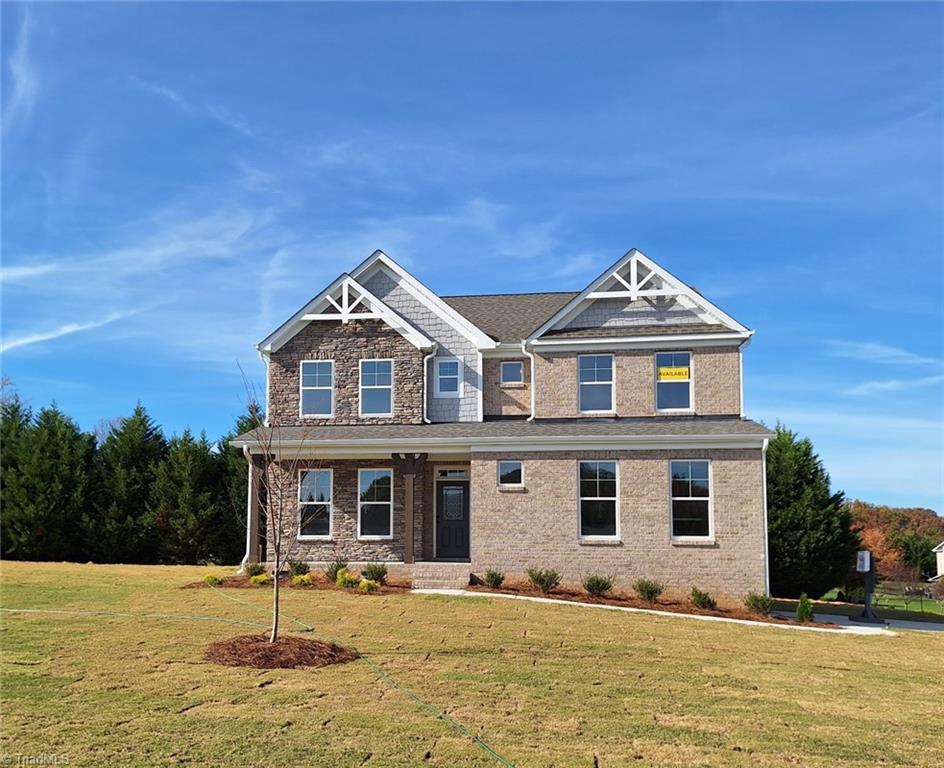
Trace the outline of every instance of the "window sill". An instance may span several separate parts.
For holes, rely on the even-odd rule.
[[[695,410],[691,408],[687,408],[685,409],[656,409],[655,414],[658,415],[695,415]]]
[[[455,393],[446,394],[434,393],[433,395],[433,399],[461,399],[462,395]]]
[[[581,538],[578,538],[578,544],[582,546],[623,546],[622,540],[618,538],[592,538],[585,537]]]
[[[672,546],[689,547],[699,547],[712,548],[717,546],[716,541],[712,538],[672,538],[671,541]]]
[[[333,419],[335,415],[334,412],[330,414],[300,414],[300,419],[315,419],[326,420]]]
[[[595,417],[593,416],[606,417],[615,417],[617,414],[615,410],[609,410],[607,411],[578,411],[579,416],[583,417],[584,416]]]
[[[527,493],[527,488],[523,485],[498,485],[498,491],[501,493]]]
[[[336,540],[331,536],[310,536],[298,535],[297,540],[301,542],[321,542],[330,543]]]
[[[505,389],[524,389],[526,386],[526,384],[522,382],[504,382],[500,384],[500,388]]]
[[[356,540],[360,542],[369,542],[388,541],[392,541],[394,537],[392,536],[358,536]]]

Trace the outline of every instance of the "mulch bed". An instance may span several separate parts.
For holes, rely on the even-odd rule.
[[[339,587],[328,579],[324,574],[312,571],[313,579],[313,585],[303,587],[293,585],[290,578],[286,576],[282,576],[281,588],[285,588],[302,591],[322,589],[341,591],[362,595],[382,595],[401,594],[409,592],[412,586],[409,580],[404,580],[396,578],[388,578],[386,583],[381,585],[379,589],[371,593],[361,591],[355,588],[345,589]],[[224,578],[218,588],[255,589],[271,589],[271,583],[260,585],[252,584],[249,577],[244,575],[232,575]],[[203,581],[196,581],[181,586],[185,589],[204,588],[209,586]]]
[[[355,650],[333,644],[289,635],[280,637],[275,643],[270,643],[267,634],[237,636],[211,644],[204,654],[208,661],[227,666],[267,669],[284,668],[314,668],[350,662],[360,657]]]
[[[694,615],[713,616],[759,622],[787,624],[800,624],[800,622],[771,615],[761,616],[744,608],[719,608],[715,610],[706,610],[697,608],[690,603],[669,599],[661,599],[653,605],[635,596],[616,591],[605,597],[595,597],[575,588],[560,586],[547,595],[528,583],[511,583],[494,590],[483,584],[467,586],[467,590],[485,593],[502,593],[533,597],[543,597],[579,603],[600,604]],[[839,628],[836,624],[816,623],[816,627]]]

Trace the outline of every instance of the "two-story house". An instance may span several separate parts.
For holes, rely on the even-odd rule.
[[[572,582],[589,573],[613,574],[624,585],[639,577],[656,578],[680,593],[696,586],[730,598],[768,589],[764,452],[771,432],[743,416],[742,352],[754,333],[642,253],[633,249],[579,292],[438,296],[380,250],[333,282],[257,346],[267,366],[266,426],[235,439],[251,459],[247,560],[271,559],[260,523],[261,452],[276,456],[266,487],[298,502],[283,534],[291,540],[298,557],[319,564],[340,555],[353,563],[383,560],[421,584],[464,583],[489,567],[516,575],[530,566],[557,568]]]

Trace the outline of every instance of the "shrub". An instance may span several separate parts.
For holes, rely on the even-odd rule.
[[[692,587],[690,598],[691,601],[694,606],[700,609],[707,610],[714,610],[718,607],[714,599],[708,592],[702,591],[696,587]]]
[[[361,570],[361,575],[362,579],[376,582],[379,584],[385,584],[388,573],[387,565],[381,563],[367,563]]]
[[[360,581],[361,580],[345,567],[341,567],[337,572],[335,580],[336,585],[343,588],[350,588],[357,587]]]
[[[805,592],[800,594],[799,600],[797,605],[796,614],[797,620],[801,622],[813,621],[813,607],[812,603]]]
[[[498,571],[491,569],[485,571],[483,579],[485,584],[490,588],[495,589],[500,588],[504,580],[505,576],[503,572]]]
[[[639,578],[632,585],[634,590],[641,599],[651,604],[655,604],[665,588],[660,582],[644,578]]]
[[[772,609],[773,599],[768,595],[751,591],[746,596],[744,600],[744,605],[751,611],[760,615],[768,615]]]
[[[212,586],[218,586],[224,584],[224,578],[216,574],[207,574],[204,578],[205,584]]]
[[[371,579],[361,579],[357,586],[359,591],[370,593],[379,590],[380,584],[377,580]]]
[[[256,576],[265,573],[265,565],[262,563],[247,563],[244,567],[245,574],[250,577]]]
[[[260,573],[254,575],[250,577],[250,582],[255,585],[265,585],[271,583],[272,578],[269,574],[265,573]]]
[[[311,573],[296,574],[292,578],[292,584],[296,587],[311,587],[313,584],[313,577]]]
[[[590,574],[585,577],[582,584],[585,591],[592,596],[600,597],[605,595],[612,590],[614,582],[614,577]]]
[[[561,580],[561,575],[558,571],[551,569],[546,569],[528,568],[527,573],[528,578],[531,584],[536,587],[544,594],[548,594],[560,584]]]
[[[339,571],[347,569],[348,563],[344,558],[336,557],[332,562],[328,564],[324,571],[325,574],[332,583],[337,583],[337,578]]]
[[[290,576],[294,577],[308,574],[310,569],[307,562],[295,560],[288,560],[287,565]]]

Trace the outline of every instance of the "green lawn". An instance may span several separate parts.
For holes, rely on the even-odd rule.
[[[896,637],[860,637],[715,623],[493,599],[409,595],[371,596],[328,591],[284,592],[284,612],[361,651],[396,681],[461,723],[517,766],[938,766],[944,763],[944,745],[939,738],[941,686],[944,675],[944,635],[908,632]],[[2,613],[2,758],[18,755],[67,755],[69,765],[320,766],[501,766],[500,762],[378,676],[366,660],[324,669],[268,671],[217,667],[202,660],[207,644],[254,628],[208,620],[265,621],[264,615],[207,589],[179,589],[207,572],[200,568],[6,563],[0,572],[2,607],[203,616],[202,621],[178,618]],[[270,593],[263,588],[226,592],[265,607]]]

